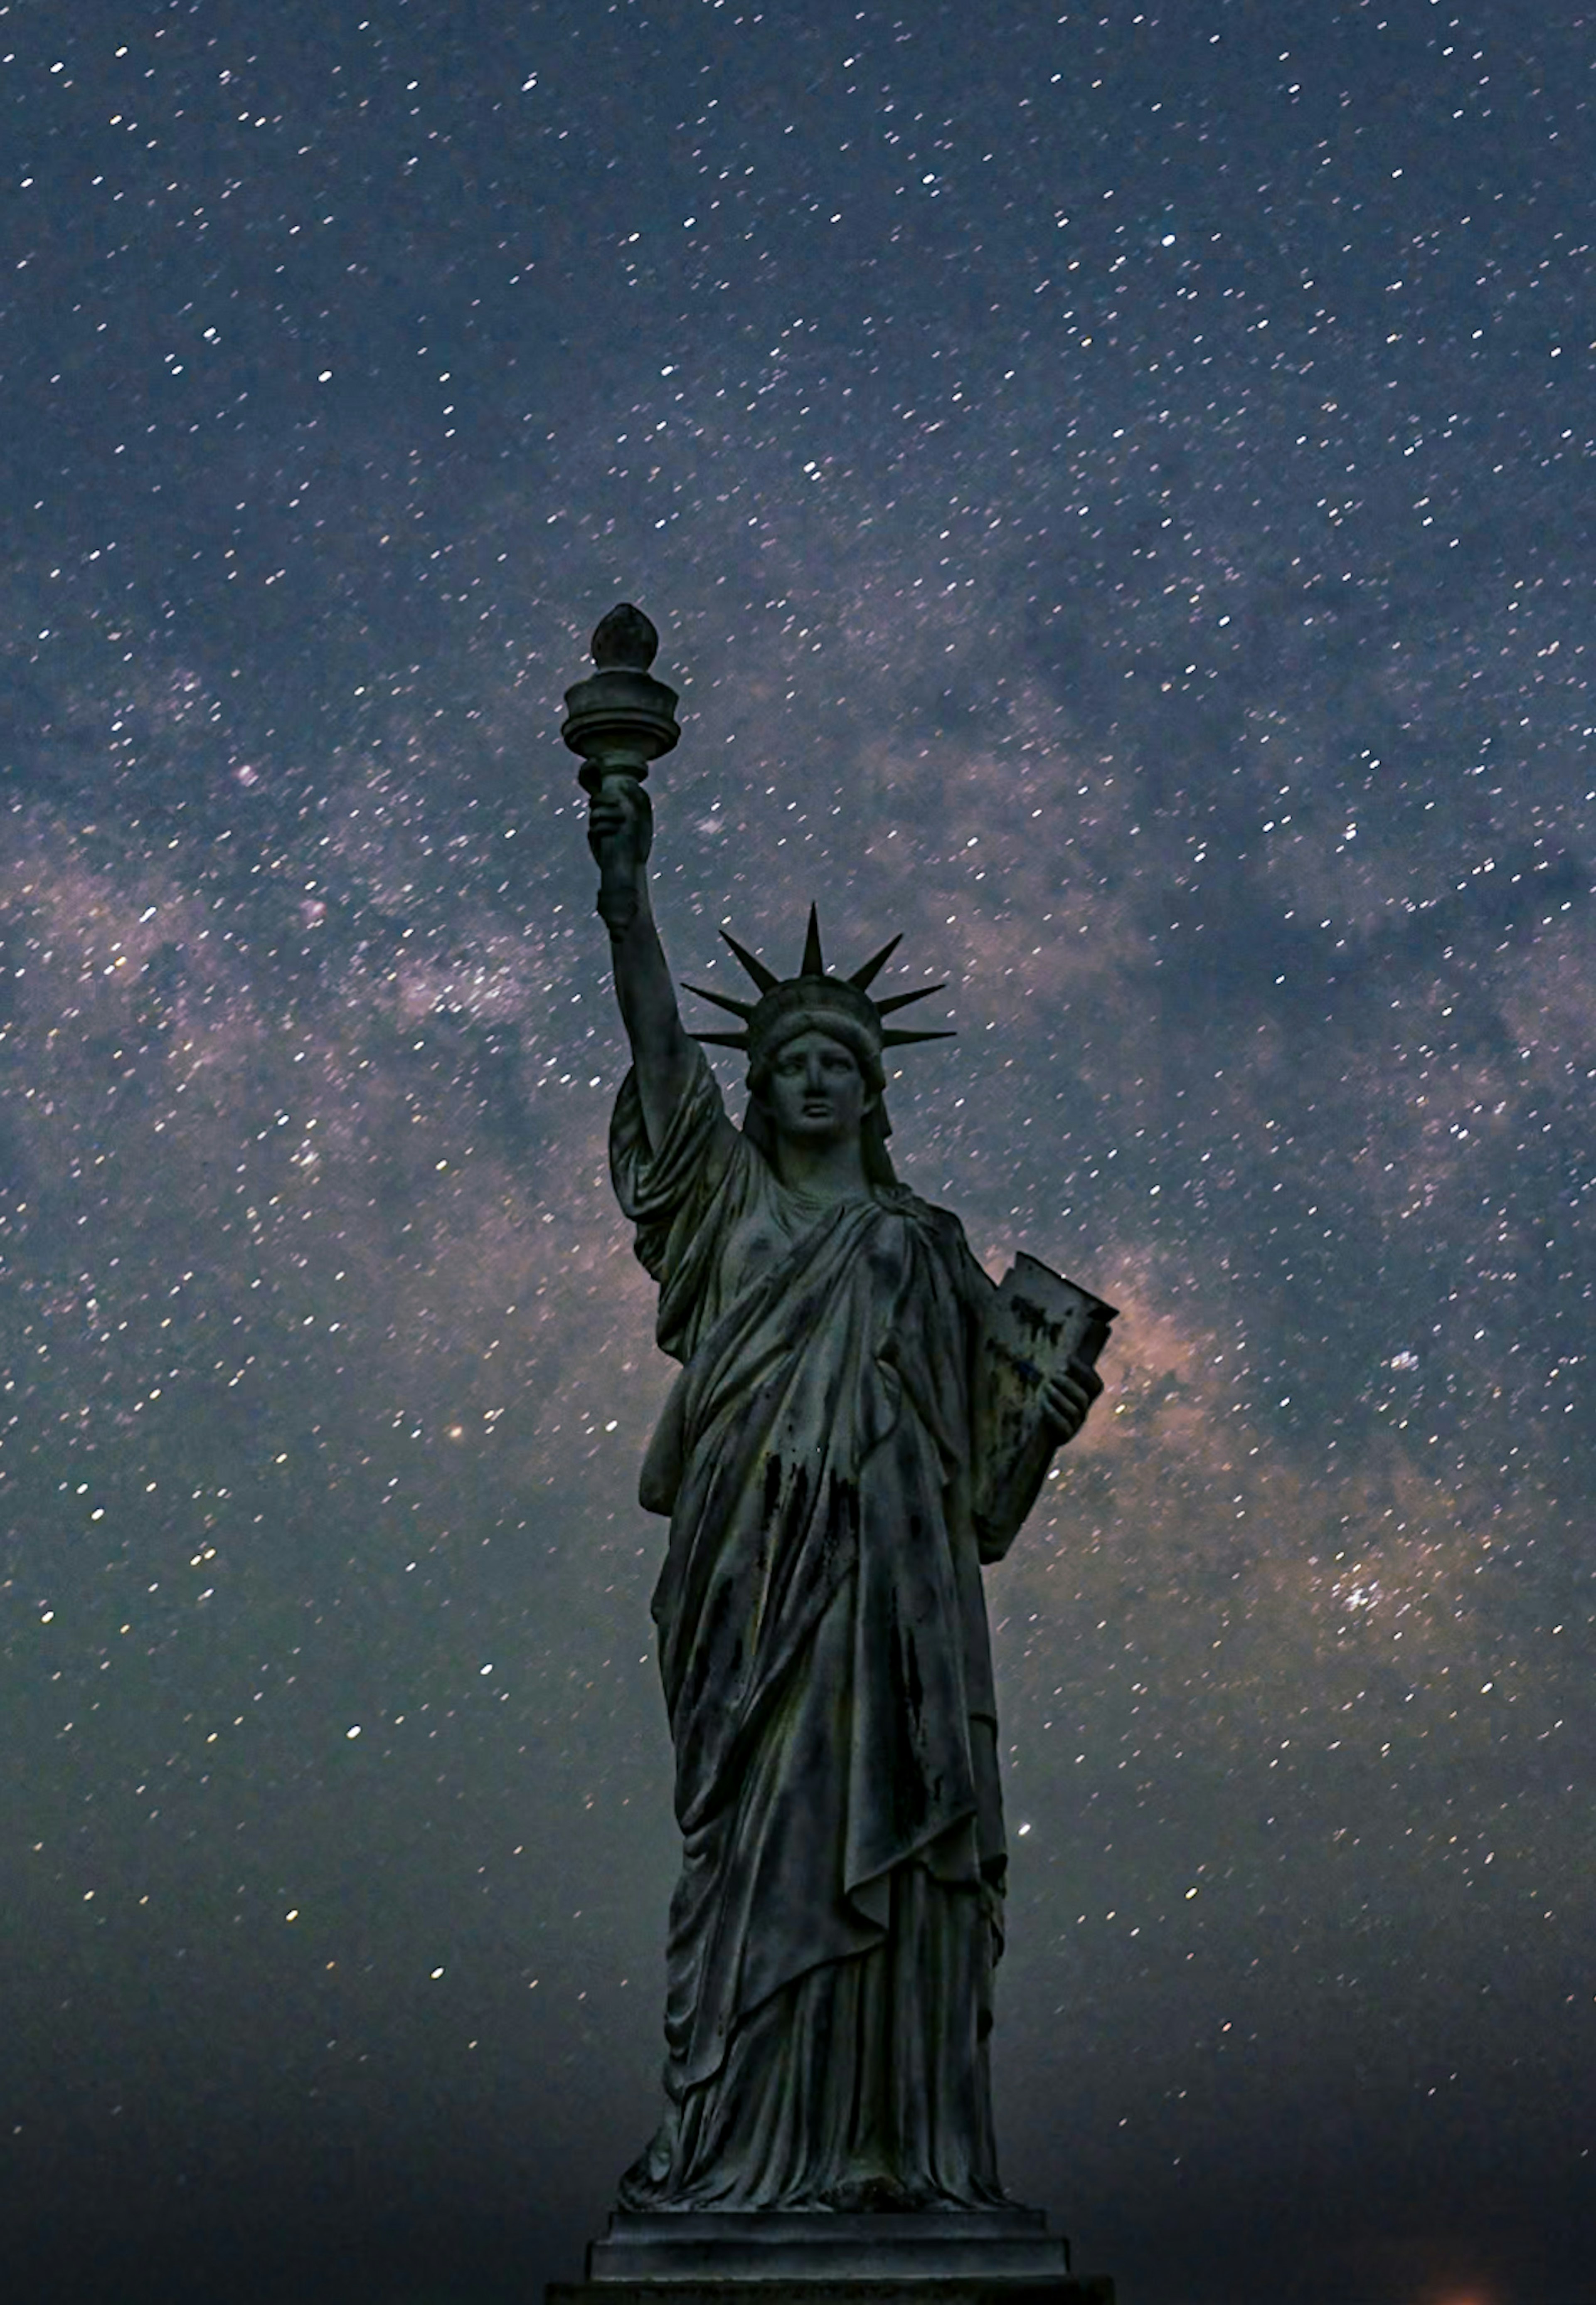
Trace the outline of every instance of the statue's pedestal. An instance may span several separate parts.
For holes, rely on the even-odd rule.
[[[1044,2212],[1016,2207],[989,2211],[910,2214],[718,2212],[612,2216],[607,2234],[589,2246],[586,2283],[548,2285],[548,2305],[921,2305],[932,2297],[942,2305],[1113,2305],[1113,2283],[1102,2277],[1073,2278],[1066,2240],[1048,2233]]]

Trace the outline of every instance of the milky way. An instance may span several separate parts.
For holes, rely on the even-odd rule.
[[[1592,2202],[1591,1146],[1596,968],[1592,877],[1591,25],[1559,10],[1330,0],[1091,7],[606,5],[84,5],[0,13],[7,139],[0,792],[0,1584],[6,1664],[7,2226],[35,2297],[506,2299],[572,2276],[652,2117],[673,1824],[648,1601],[661,1544],[634,1484],[670,1371],[607,1178],[607,1118],[624,1064],[559,698],[615,600],[655,617],[684,735],[656,772],[658,914],[677,974],[726,988],[719,926],[790,970],[811,897],[839,961],[905,935],[883,991],[941,978],[955,1040],[902,1053],[888,1087],[898,1169],[998,1272],[1023,1246],[1121,1306],[1100,1406],[991,1578],[1014,1863],[996,2070],[1006,2173],[1136,2305],[1571,2305],[1588,2278]]]

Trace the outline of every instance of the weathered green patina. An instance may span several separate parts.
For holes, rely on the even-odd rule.
[[[1006,1860],[982,1562],[1000,1558],[1030,1508],[1053,1450],[1078,1430],[1099,1384],[1082,1358],[1026,1367],[1018,1444],[982,1412],[983,1355],[998,1293],[969,1252],[960,1223],[896,1181],[888,1153],[882,1047],[913,1038],[882,1021],[916,994],[870,997],[885,952],[846,978],[828,974],[813,913],[799,974],[785,981],[735,944],[758,999],[712,998],[743,1021],[728,1041],[750,1054],[748,1114],[734,1126],[706,1060],[683,1025],[648,897],[651,813],[634,759],[610,774],[589,755],[590,830],[632,1063],[613,1116],[612,1175],[642,1262],[659,1287],[658,1342],[683,1367],[644,1465],[641,1501],[671,1523],[654,1609],[676,1764],[675,1804],[684,1850],[667,1943],[666,2117],[622,2185],[624,2210],[989,2210],[1000,2205],[987,2057]]]

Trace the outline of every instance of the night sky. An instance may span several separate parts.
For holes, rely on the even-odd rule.
[[[1121,1306],[1101,1400],[1007,1563],[990,1574],[1013,1864],[995,2064],[1005,2173],[1134,2305],[1577,2305],[1596,2243],[1591,1360],[1596,953],[1592,820],[1596,21],[1560,0],[78,0],[1,9],[0,1260],[4,2249],[8,2292],[89,2305],[509,2305],[570,2277],[656,2116],[664,1920],[676,1852],[648,1603],[664,1532],[634,1501],[638,1466],[671,1372],[606,1173],[605,1129],[624,1063],[560,697],[615,600],[653,616],[684,736],[655,773],[657,909],[675,973],[738,991],[721,925],[788,973],[814,897],[836,965],[905,932],[879,991],[948,978],[888,1082],[901,1176],[958,1213],[989,1270],[1027,1248]]]

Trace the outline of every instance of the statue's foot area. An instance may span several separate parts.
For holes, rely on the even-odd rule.
[[[933,2198],[929,2192],[885,2173],[846,2181],[828,2189],[820,2198],[819,2206],[828,2210],[849,2214],[885,2214],[914,2212],[933,2206]]]

